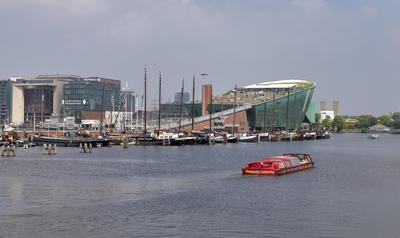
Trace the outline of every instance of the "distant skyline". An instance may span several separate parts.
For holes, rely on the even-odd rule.
[[[201,96],[202,73],[209,73],[205,82],[213,84],[215,95],[233,88],[235,84],[242,86],[259,82],[290,79],[307,79],[317,82],[317,87],[313,99],[318,109],[320,100],[326,100],[331,104],[333,100],[340,100],[340,113],[349,115],[368,114],[379,115],[400,110],[398,95],[400,68],[400,17],[398,13],[400,1],[390,0],[383,1],[367,0],[340,1],[334,0],[218,0],[121,0],[117,1],[105,0],[0,0],[0,80],[14,76],[34,77],[39,74],[74,74],[84,76],[97,76],[119,79],[141,94],[143,90],[144,65],[148,68],[150,101],[157,97],[158,71],[163,73],[163,100],[173,99],[175,93],[180,91],[182,78],[185,78],[185,91],[191,91],[192,75],[197,77],[197,99]]]

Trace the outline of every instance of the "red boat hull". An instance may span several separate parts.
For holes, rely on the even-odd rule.
[[[261,161],[251,162],[246,165],[242,170],[242,175],[281,175],[285,174],[299,171],[309,169],[314,167],[314,161],[312,160],[310,155],[306,154],[284,154],[283,156],[279,156],[269,157]]]
[[[245,175],[283,175],[289,173],[295,172],[312,168],[314,167],[314,162],[310,162],[312,163],[309,163],[294,167],[290,168],[280,169],[276,170],[272,169],[246,169],[242,169],[242,174]]]

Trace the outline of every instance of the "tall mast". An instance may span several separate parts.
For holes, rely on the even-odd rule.
[[[144,127],[143,134],[146,134],[147,132],[146,124],[147,122],[147,71],[145,66],[144,83]]]
[[[290,92],[290,88],[287,88],[287,103],[286,118],[286,128],[284,129],[288,130],[289,122],[289,100]]]
[[[235,128],[236,118],[236,114],[237,98],[237,86],[235,83],[234,96],[234,101],[233,116],[232,132],[232,135],[235,135]]]
[[[275,124],[276,122],[275,115],[276,117],[275,112],[275,90],[273,90],[273,97],[272,104],[273,102],[272,107],[272,112],[273,110],[272,114],[273,118],[272,116],[272,121],[273,131],[275,131]]]
[[[210,114],[209,121],[210,133],[212,130],[212,119],[213,105],[212,90],[211,88],[210,93],[210,109],[209,116]]]
[[[102,91],[101,106],[102,110],[100,116],[101,116],[100,119],[100,135],[102,135],[103,118],[104,110],[104,84],[102,84]]]
[[[294,120],[293,118],[294,124],[294,129],[298,130],[296,129],[298,129],[298,125],[296,119],[296,110],[297,112],[296,108],[293,110],[294,114]],[[294,92],[294,107],[296,107],[297,103],[297,94],[298,93]],[[293,90],[296,91],[296,88]]]
[[[181,95],[180,100],[180,108],[179,123],[179,127],[178,132],[182,131],[181,130],[182,113],[183,105],[183,99],[184,83],[184,78],[182,81]]]
[[[159,103],[158,118],[158,132],[157,134],[159,135],[161,128],[161,70],[159,73]]]
[[[192,96],[192,122],[191,129],[193,132],[194,128],[194,109],[195,93],[195,77],[193,74],[193,81]]]
[[[44,95],[42,92],[41,99],[41,128],[43,132],[44,126]],[[9,123],[11,123],[10,120]]]

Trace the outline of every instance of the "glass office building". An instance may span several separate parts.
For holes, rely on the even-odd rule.
[[[9,80],[1,80],[0,83],[0,122],[3,126],[3,124],[8,122],[10,117],[10,84]]]
[[[63,113],[64,117],[75,117],[76,122],[79,123],[82,119],[82,111],[89,111],[99,112],[110,111],[118,111],[120,108],[120,89],[121,85],[119,80],[108,79],[95,77],[91,77],[89,78],[83,78],[79,80],[70,82],[64,85],[63,90],[63,101],[62,99]]]

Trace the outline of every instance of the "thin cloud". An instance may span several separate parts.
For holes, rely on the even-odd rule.
[[[0,0],[0,8],[13,8],[28,7],[26,6],[33,7],[44,8],[43,11],[54,11],[55,13],[59,13],[71,15],[79,15],[96,14],[103,13],[107,10],[107,6],[105,0],[66,0],[68,1],[62,0],[26,0],[22,1],[8,0]]]

